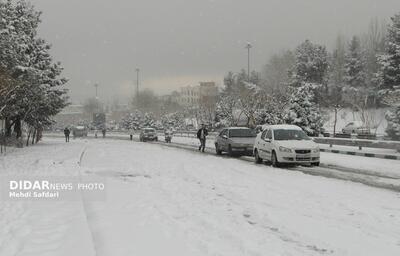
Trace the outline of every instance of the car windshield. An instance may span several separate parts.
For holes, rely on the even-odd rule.
[[[231,138],[234,137],[256,137],[256,133],[253,130],[249,129],[231,129],[229,133],[229,135]]]
[[[154,129],[148,128],[149,129],[144,129],[144,132],[147,133],[153,133],[156,131]]]
[[[274,130],[274,139],[277,140],[310,140],[310,138],[301,130],[293,130],[281,129],[277,129],[279,130]]]

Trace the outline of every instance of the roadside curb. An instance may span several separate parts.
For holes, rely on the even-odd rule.
[[[373,158],[377,158],[395,160],[400,160],[400,156],[387,154],[371,153],[366,153],[351,151],[340,150],[328,149],[322,149],[321,147],[320,151],[323,152],[340,154],[351,155]]]

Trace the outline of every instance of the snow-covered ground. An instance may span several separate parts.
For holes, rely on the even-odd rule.
[[[114,255],[320,255],[400,255],[400,194],[355,183],[307,175],[298,172],[245,162],[237,159],[222,158],[148,143],[141,143],[124,140],[75,140],[68,144],[59,139],[48,139],[36,146],[17,150],[4,157],[0,156],[1,175],[19,174],[30,175],[86,175],[107,178],[107,200],[98,202],[89,201],[84,198],[77,202],[0,202],[0,255]]]

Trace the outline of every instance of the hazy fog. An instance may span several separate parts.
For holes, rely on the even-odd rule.
[[[65,74],[70,80],[68,84],[73,101],[77,102],[94,94],[94,83],[98,81],[100,98],[107,99],[118,97],[125,98],[133,93],[133,86],[136,78],[135,67],[141,68],[141,87],[154,89],[161,95],[181,86],[195,84],[199,81],[214,80],[220,85],[225,72],[239,70],[247,65],[247,54],[244,48],[246,41],[251,42],[255,46],[252,50],[252,67],[258,71],[265,62],[269,55],[284,48],[292,48],[306,38],[331,46],[338,32],[346,35],[359,34],[365,31],[371,18],[387,19],[400,9],[400,0],[215,0],[33,0],[38,9],[43,11],[41,30],[42,36],[52,43],[54,56],[64,64]]]

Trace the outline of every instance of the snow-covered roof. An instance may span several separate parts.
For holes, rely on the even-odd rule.
[[[228,127],[228,129],[250,129],[247,127]]]
[[[300,127],[295,125],[282,124],[280,125],[262,125],[263,129],[270,128],[275,130],[276,129],[293,130],[303,130]]]

